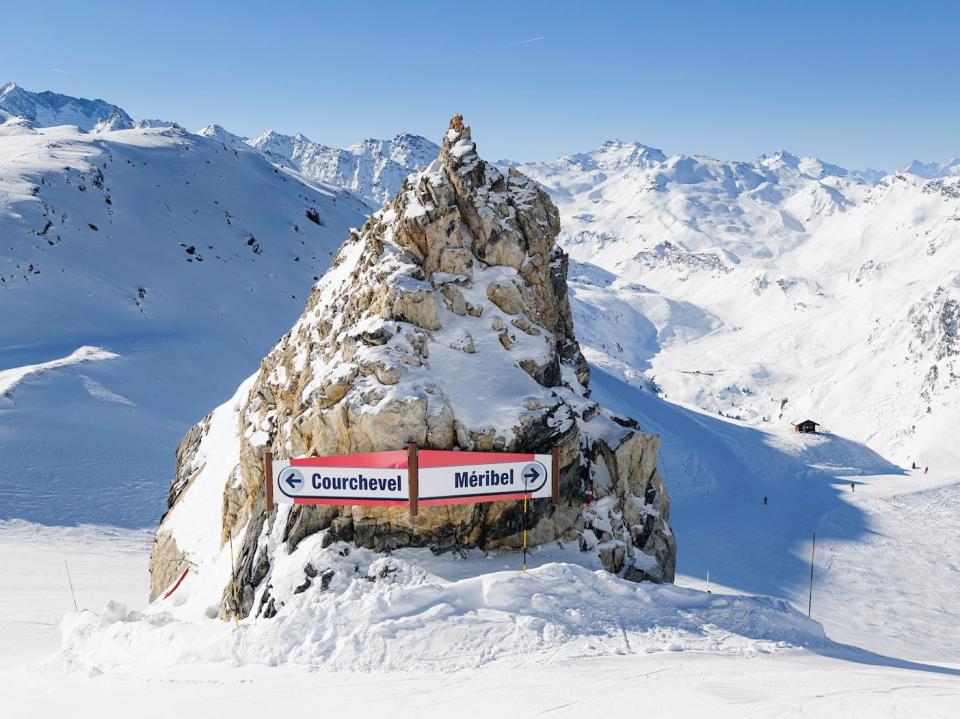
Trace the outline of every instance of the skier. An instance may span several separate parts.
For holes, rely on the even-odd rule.
[[[766,505],[768,504],[768,497],[766,496],[764,496],[763,500],[763,504]]]
[[[851,482],[850,486],[852,492],[855,492],[855,483]]]
[[[924,474],[927,474],[929,468],[930,467],[926,466],[924,468]]]
[[[913,463],[912,461],[912,466],[911,468],[916,471],[917,467],[915,460]]]

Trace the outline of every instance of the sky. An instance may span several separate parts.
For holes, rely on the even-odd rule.
[[[912,159],[945,159],[960,155],[960,53],[956,52],[960,2],[819,2],[719,2],[548,2],[320,1],[124,3],[0,0],[0,82],[13,81],[25,88],[107,99],[139,118],[169,118],[195,130],[213,121],[238,134],[254,136],[270,129],[337,146],[408,130],[438,141],[452,114],[463,113],[483,156],[491,159],[542,160],[594,148],[607,139],[635,140],[667,151],[746,160],[782,149],[856,168],[898,169]]]

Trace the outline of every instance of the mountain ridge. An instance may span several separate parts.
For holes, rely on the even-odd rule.
[[[690,155],[669,155],[641,143],[611,139],[590,152],[570,154],[545,163],[506,163],[540,182],[560,209],[562,225],[558,241],[571,256],[572,309],[590,362],[669,398],[751,423],[784,423],[784,416],[808,415],[887,454],[911,458],[937,446],[936,436],[956,415],[958,277],[959,177],[949,174],[954,160],[919,173],[892,173],[879,179],[783,151],[743,163]],[[329,148],[301,135],[268,134],[277,144],[274,158],[250,145],[251,141],[212,124],[199,137],[174,126],[80,133],[11,117],[6,110],[0,140],[8,148],[29,146],[26,164],[0,164],[0,181],[8,193],[0,217],[15,248],[0,257],[0,289],[47,281],[50,257],[82,239],[82,247],[120,246],[127,234],[154,237],[158,226],[182,236],[180,251],[193,247],[206,268],[210,253],[196,237],[195,210],[180,194],[185,181],[209,183],[192,189],[226,204],[219,190],[227,176],[195,175],[193,146],[218,156],[213,166],[225,168],[224,158],[259,163],[258,175],[335,194],[359,224],[370,211],[372,191],[397,190],[430,145],[418,136],[402,132],[390,140],[363,140],[345,149]],[[82,172],[93,140],[120,149],[147,143],[163,146],[164,164],[115,151],[141,168],[138,185],[157,207],[171,206],[159,215],[136,204],[109,205],[98,183],[114,189],[102,160]],[[47,355],[14,352],[12,363],[24,366],[56,360],[84,345],[103,346],[96,338],[76,336],[74,346],[54,345],[56,322],[24,323],[13,313],[6,346],[17,347],[41,337],[52,345]],[[317,147],[316,172],[334,178],[344,194],[305,175],[280,154],[280,138],[296,139],[303,151],[295,160],[305,167],[308,145]],[[307,233],[329,220],[321,207],[317,214],[292,216],[283,221]],[[124,205],[146,213],[154,227],[134,227]],[[144,303],[123,281],[111,290],[131,301]],[[273,252],[258,229],[252,246]],[[54,268],[70,286],[69,264],[59,263]],[[123,233],[116,234],[110,223],[123,216]],[[169,224],[168,212],[183,212],[178,223]],[[199,257],[185,256],[186,267],[202,264]],[[50,199],[46,182],[55,182],[56,196]],[[23,167],[47,168],[31,176]]]
[[[132,128],[134,123],[131,117],[121,108],[100,99],[77,98],[49,91],[34,93],[26,90],[12,82],[7,82],[0,90],[0,111],[6,115],[5,120],[18,117],[24,119],[33,127],[45,127],[59,125],[76,125],[84,132],[102,132]]]

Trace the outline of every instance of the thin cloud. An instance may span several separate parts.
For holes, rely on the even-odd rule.
[[[53,72],[76,77],[77,76],[73,73],[62,69],[56,68],[51,68],[52,73]]]
[[[509,48],[532,43],[544,40],[546,36],[538,36],[536,37],[530,38],[522,40],[503,46],[505,48]]]

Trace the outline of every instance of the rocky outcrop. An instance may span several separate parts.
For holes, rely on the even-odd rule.
[[[521,512],[517,502],[424,507],[412,518],[404,508],[287,506],[264,510],[262,452],[282,457],[392,450],[414,441],[423,448],[544,452],[560,447],[560,504],[535,499],[526,521],[533,545],[556,540],[579,541],[582,550],[596,552],[607,569],[634,580],[673,581],[675,542],[668,525],[669,499],[656,465],[658,438],[643,434],[634,422],[605,413],[589,396],[589,371],[574,335],[566,284],[567,256],[554,244],[561,225],[557,209],[538,185],[512,168],[506,174],[479,158],[469,129],[457,116],[444,137],[439,157],[421,172],[408,177],[398,194],[347,239],[328,273],[315,285],[303,315],[263,361],[240,414],[240,449],[232,480],[224,483],[221,542],[245,532],[235,573],[239,606],[225,592],[223,613],[270,615],[278,609],[269,592],[272,544],[280,540],[290,552],[305,538],[323,531],[323,544],[341,541],[383,551],[405,546],[429,547],[435,551],[471,548],[490,550],[520,547]],[[178,467],[177,484],[188,474]]]

